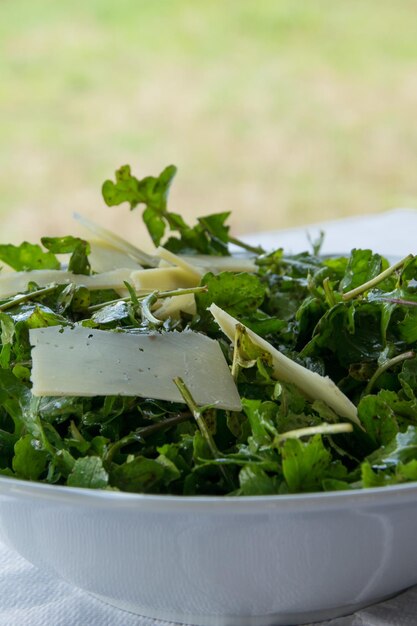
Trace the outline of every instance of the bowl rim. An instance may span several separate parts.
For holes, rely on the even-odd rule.
[[[205,511],[217,511],[234,513],[241,511],[262,514],[271,509],[282,513],[291,511],[344,509],[378,507],[384,506],[417,501],[417,481],[381,487],[292,494],[248,496],[190,496],[134,493],[101,489],[93,489],[51,484],[20,479],[2,475],[0,479],[0,500],[4,497],[10,499],[28,498],[73,506],[85,505],[107,509],[111,505],[124,510],[129,509],[140,511],[147,510],[167,510],[173,512],[177,510],[192,512]]]

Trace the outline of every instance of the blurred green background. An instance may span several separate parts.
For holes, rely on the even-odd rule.
[[[180,168],[172,190],[170,207],[191,219],[209,212],[231,210],[234,234],[286,227],[353,214],[381,211],[398,206],[417,206],[417,3],[413,0],[296,1],[292,0],[193,0],[73,0],[69,2],[34,0],[0,0],[0,210],[3,241],[35,240],[42,234],[64,234],[78,231],[71,218],[75,209],[143,245],[140,212],[129,213],[127,207],[106,208],[101,200],[100,185],[118,166],[129,162],[137,175],[155,174],[171,162]]]

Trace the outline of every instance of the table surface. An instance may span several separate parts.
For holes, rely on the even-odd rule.
[[[0,626],[161,626],[167,623],[136,616],[116,609],[97,600],[86,593],[40,571],[0,542]],[[415,234],[417,230],[417,209],[399,209],[380,214],[352,218],[270,233],[258,233],[245,238],[252,243],[260,244],[267,248],[283,247],[289,251],[294,252],[312,248],[308,239],[315,240],[322,230],[326,233],[322,253],[342,252],[355,248],[368,248],[392,256],[405,256],[411,252],[416,252]],[[417,626],[417,586],[389,600],[360,611],[353,615],[324,622],[328,626]]]

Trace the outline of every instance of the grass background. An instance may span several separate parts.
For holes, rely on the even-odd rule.
[[[124,207],[106,208],[101,200],[100,186],[120,164],[129,163],[138,176],[157,173],[169,162],[180,167],[171,195],[170,206],[192,220],[209,212],[231,210],[234,234],[285,227],[353,214],[381,211],[398,206],[417,206],[417,1],[353,0],[316,0],[312,2],[292,0],[97,0],[61,2],[54,0],[0,0],[0,212],[2,241],[35,240],[42,234],[78,232],[70,215],[77,210],[144,246],[140,215]]]

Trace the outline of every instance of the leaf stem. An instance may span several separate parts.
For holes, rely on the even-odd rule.
[[[17,305],[30,300],[47,295],[53,292],[58,286],[55,282],[53,285],[40,289],[24,294],[18,295],[13,297],[12,299],[0,304],[0,311],[4,311],[12,308]]]
[[[177,387],[191,412],[197,424],[199,429],[207,444],[214,459],[218,459],[221,455],[213,438],[207,426],[203,416],[203,410],[196,403],[191,393],[181,377],[177,377],[173,379],[173,381]],[[233,489],[235,488],[234,481],[226,468],[220,466],[220,470],[227,484]]]
[[[173,381],[177,387],[196,421],[201,433],[205,439],[214,458],[217,458],[220,454],[209,430],[208,429],[204,419],[202,411],[195,402],[193,397],[181,377],[177,377],[173,379]]]
[[[157,295],[157,299],[161,299],[165,298],[178,296],[191,294],[202,293],[207,291],[209,287],[205,286],[198,287],[179,289],[159,292],[157,291],[148,291],[144,294],[139,295],[138,298],[139,301],[144,299],[148,297],[153,294]],[[132,299],[130,295],[125,297],[105,302],[88,307],[87,312],[94,312],[102,308],[121,302],[128,302]]]
[[[330,279],[331,278],[327,277],[323,280],[323,287],[325,295],[326,300],[330,308],[331,308],[336,304],[336,300],[330,283]]]
[[[395,271],[414,258],[412,254],[406,255],[406,257],[392,265],[372,279],[353,289],[343,294],[342,293],[342,298],[345,302],[350,300],[365,292],[374,287],[394,273]]]
[[[352,432],[354,426],[350,423],[341,423],[333,424],[325,423],[315,426],[302,428],[291,430],[276,436],[273,443],[279,445],[289,438],[296,438],[298,439],[305,436],[309,436],[317,434],[336,434]]]
[[[229,237],[229,242],[250,252],[257,255],[264,254],[265,250],[260,246],[252,246],[238,239],[233,237]]]
[[[395,304],[397,304],[405,306],[417,307],[417,301],[413,301],[400,298],[386,298],[382,297],[377,299],[382,302],[387,302]]]
[[[110,446],[104,458],[105,462],[111,463],[116,453],[123,447],[130,444],[139,442],[148,436],[167,428],[174,426],[189,420],[193,415],[190,413],[186,412],[150,425],[142,427],[117,441]]]
[[[408,359],[414,358],[416,352],[410,351],[403,353],[398,355],[390,359],[388,359],[379,367],[377,369],[369,380],[362,395],[370,394],[377,379],[387,370],[401,362]]]

